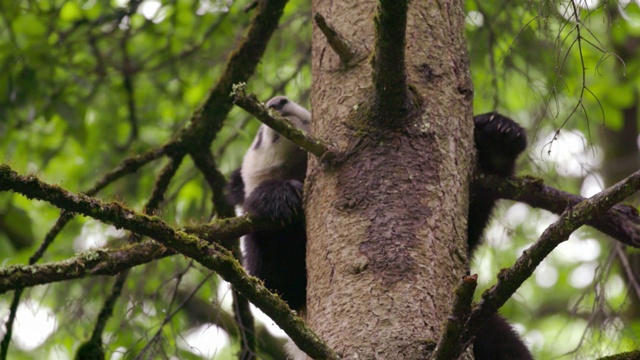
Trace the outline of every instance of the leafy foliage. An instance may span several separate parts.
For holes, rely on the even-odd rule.
[[[227,59],[251,21],[252,1],[202,0],[87,1],[75,0],[0,0],[0,159],[22,172],[28,172],[75,192],[85,191],[126,159],[167,143],[184,127],[222,73]],[[595,186],[615,182],[608,165],[638,169],[637,145],[631,159],[610,157],[621,144],[604,135],[637,129],[640,62],[636,55],[640,41],[640,11],[637,4],[594,0],[588,8],[580,2],[486,2],[471,0],[467,1],[469,52],[474,83],[476,113],[497,110],[513,117],[528,128],[532,145],[521,171],[539,175],[563,190],[586,194]],[[591,229],[582,229],[541,267],[501,312],[517,324],[538,358],[551,358],[566,354],[583,358],[634,350],[640,342],[640,298],[635,280],[639,255],[618,246]],[[104,337],[106,355],[132,358],[143,351],[151,357],[199,358],[215,356],[206,349],[184,343],[190,332],[213,323],[228,331],[229,341],[221,341],[215,357],[228,358],[237,351],[240,339],[229,314],[231,293],[209,271],[176,255],[132,269]],[[80,344],[87,340],[114,280],[95,276],[87,279],[25,289],[9,357],[17,359],[73,357]],[[280,25],[247,88],[265,100],[276,94],[286,94],[308,107],[310,87],[311,18],[310,1],[292,0],[287,6]],[[513,264],[520,252],[537,238],[554,217],[523,205],[505,203],[487,235],[488,244],[474,259],[481,287],[491,285],[499,269]],[[3,265],[27,263],[57,219],[60,211],[9,193],[0,193],[0,249]],[[207,221],[212,209],[210,188],[189,158],[184,162],[171,182],[158,215],[169,222],[182,225]],[[126,243],[127,234],[89,219],[75,218],[64,228],[46,252],[42,261],[64,260],[79,251],[98,246],[117,247]],[[236,168],[258,125],[240,109],[233,109],[210,147],[220,171],[225,174]],[[98,197],[118,200],[133,208],[142,209],[166,160],[158,160],[106,187]],[[7,317],[10,297],[0,297],[0,319]],[[262,335],[260,349],[267,349],[268,335]],[[274,350],[265,350],[261,356],[278,358]],[[225,339],[224,331],[205,336]]]

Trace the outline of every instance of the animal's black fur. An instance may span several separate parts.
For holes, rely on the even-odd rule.
[[[245,211],[254,216],[285,222],[286,226],[283,230],[264,232],[257,232],[247,235],[245,239],[245,266],[249,273],[263,280],[267,287],[282,296],[292,309],[299,310],[305,307],[307,286],[305,257],[306,249],[306,236],[303,218],[302,195],[302,179],[272,179],[262,182],[246,199],[240,171],[250,171],[250,169],[238,169],[232,175],[228,188],[230,201],[236,205],[242,205]],[[512,176],[517,157],[526,148],[526,136],[524,130],[511,119],[496,113],[477,115],[474,119],[474,137],[477,150],[478,165],[483,171],[505,177]],[[533,359],[526,346],[505,320],[498,315],[494,315],[487,320],[476,336],[474,343],[474,357],[479,360],[526,360]],[[479,243],[497,198],[494,194],[482,193],[471,184],[468,235],[469,252],[471,253]],[[281,99],[272,107],[285,115],[282,110],[287,101]]]
[[[474,138],[477,152],[478,166],[482,171],[504,177],[513,175],[517,157],[526,147],[527,143],[524,129],[511,119],[496,113],[488,113],[474,116]],[[526,346],[504,318],[495,313],[487,319],[476,335],[473,348],[475,360],[532,360],[533,358]],[[479,191],[472,182],[471,186],[468,225],[468,250],[471,255],[480,241],[494,206],[498,198],[495,194]]]
[[[495,112],[474,116],[474,139],[477,152],[478,166],[482,171],[504,177],[513,175],[516,160],[520,153],[526,148],[527,142],[524,129],[511,119]],[[483,233],[498,197],[492,193],[480,192],[472,182],[470,194],[470,205],[468,221],[468,250],[471,255],[481,240]]]
[[[497,314],[494,314],[486,319],[476,335],[473,344],[473,349],[475,360],[533,360],[533,357],[524,343],[506,320]]]

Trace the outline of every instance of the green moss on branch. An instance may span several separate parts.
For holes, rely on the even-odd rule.
[[[289,308],[283,301],[269,291],[258,279],[248,276],[230,252],[219,244],[211,243],[173,228],[158,217],[137,213],[116,202],[104,203],[83,194],[73,194],[57,186],[43,183],[34,176],[21,176],[7,165],[0,165],[0,191],[13,191],[29,198],[46,201],[62,209],[85,215],[153,239],[197,261],[207,268],[215,271],[243,295],[267,314],[284,330],[291,335],[297,346],[314,358],[337,359],[336,354],[314,334]],[[92,254],[86,261],[99,261],[104,254],[98,252]],[[12,267],[5,271],[16,271]]]
[[[307,134],[303,131],[293,126],[289,120],[275,112],[270,112],[257,98],[254,94],[245,94],[243,86],[237,86],[232,94],[234,103],[256,117],[259,120],[277,132],[312,154],[320,158],[327,155],[330,145],[323,141]]]
[[[379,0],[376,14],[374,18],[375,34],[374,54],[372,60],[372,77],[375,91],[374,109],[375,117],[383,126],[395,128],[403,126],[408,117],[411,104],[407,87],[405,63],[406,31],[408,0]]]

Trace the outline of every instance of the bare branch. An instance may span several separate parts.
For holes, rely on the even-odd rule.
[[[150,150],[142,154],[132,156],[124,160],[113,170],[105,175],[99,180],[96,183],[93,187],[84,192],[86,195],[93,196],[110,184],[125,175],[134,173],[142,167],[150,162],[159,158],[169,153],[175,148],[173,142],[158,148]]]
[[[220,171],[213,156],[208,148],[205,148],[192,151],[190,155],[195,165],[203,175],[212,193],[213,215],[216,214],[221,217],[225,218],[234,217],[235,214],[233,206],[229,204],[225,197],[224,192],[226,181],[224,177]]]
[[[172,308],[179,295],[179,288],[185,275],[193,265],[193,260],[191,260],[186,268],[176,275],[174,287],[168,307],[171,311],[165,313],[165,316],[162,322],[158,327],[157,331],[140,351],[135,358],[136,360],[147,359],[154,356],[149,354],[151,349],[158,344],[161,343],[162,336],[164,329],[163,329],[192,299],[200,288],[204,285],[209,282],[214,273],[212,271],[204,277],[190,292],[190,293],[183,298],[180,304],[174,308]]]
[[[565,192],[543,184],[542,180],[530,177],[521,177],[506,179],[487,174],[483,174],[475,177],[474,184],[483,193],[493,194],[497,197],[522,202],[538,208],[544,209],[560,215],[568,207],[574,206],[585,200],[583,197]],[[624,205],[616,205],[599,216],[588,219],[587,224],[631,247],[640,248],[640,216],[635,208]]]
[[[562,214],[559,219],[547,228],[536,242],[528,249],[524,251],[522,255],[511,268],[502,270],[498,275],[498,282],[490,289],[484,292],[481,300],[469,317],[466,328],[461,340],[465,345],[461,351],[467,347],[485,319],[496,312],[511,296],[533,273],[542,260],[561,243],[567,240],[570,234],[585,223],[605,212],[614,205],[640,190],[640,170],[615,185],[573,206],[567,208]]]
[[[137,70],[133,64],[129,55],[128,44],[131,34],[130,32],[131,28],[127,27],[123,32],[123,36],[120,42],[120,46],[122,53],[122,62],[120,71],[121,71],[123,85],[126,95],[128,116],[128,120],[131,128],[128,138],[124,144],[115,146],[116,149],[123,152],[128,150],[128,149],[138,137],[139,127],[134,83]]]

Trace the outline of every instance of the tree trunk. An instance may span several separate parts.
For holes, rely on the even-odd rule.
[[[419,110],[412,113],[406,126],[395,128],[371,126],[373,89],[370,56],[374,41],[373,17],[377,2],[351,1],[342,2],[314,1],[314,12],[322,14],[366,59],[345,69],[321,32],[314,26],[312,67],[313,71],[312,105],[314,120],[312,133],[335,144],[339,157],[329,164],[322,164],[312,158],[306,182],[307,212],[308,321],[314,330],[345,358],[423,359],[439,338],[442,324],[449,312],[453,289],[458,280],[468,270],[466,235],[469,177],[474,161],[473,148],[472,91],[464,33],[463,3],[456,1],[414,1],[410,3],[407,21],[406,74],[411,94]]]

